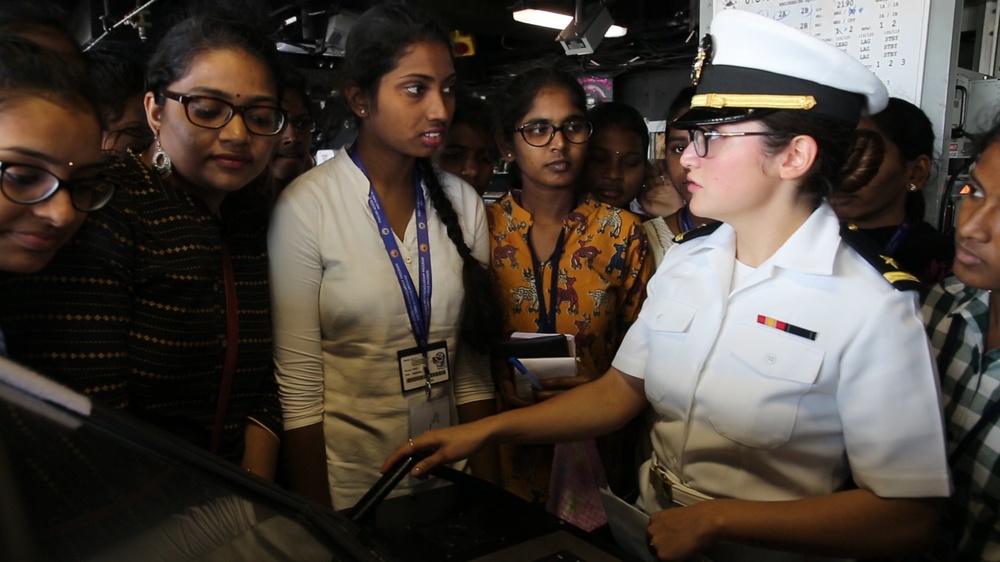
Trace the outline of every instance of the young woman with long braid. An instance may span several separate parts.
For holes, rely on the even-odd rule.
[[[404,7],[380,5],[362,14],[349,36],[344,64],[344,96],[358,123],[357,142],[328,163],[309,171],[288,186],[277,202],[270,235],[276,367],[287,431],[290,487],[301,494],[339,509],[354,505],[378,478],[379,465],[395,444],[432,427],[477,419],[494,410],[494,392],[484,354],[493,329],[499,329],[486,261],[489,249],[484,208],[476,191],[451,175],[436,176],[429,159],[442,141],[454,109],[454,69],[448,37],[435,24]],[[496,478],[495,456],[488,454],[471,461],[474,474]],[[398,486],[396,493],[405,493],[415,481]]]

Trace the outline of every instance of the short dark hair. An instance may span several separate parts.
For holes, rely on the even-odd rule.
[[[647,155],[649,144],[649,136],[648,127],[642,115],[633,107],[625,103],[612,101],[597,105],[589,111],[587,116],[593,126],[595,134],[605,128],[613,126],[635,133],[639,137],[642,147],[643,156]]]
[[[978,162],[984,152],[1000,140],[1000,111],[994,116],[991,128],[980,134],[973,135],[975,150],[974,156],[971,162]]]
[[[63,36],[69,44],[76,48],[76,56],[81,54],[79,43],[70,31],[66,24],[68,18],[66,13],[59,5],[49,2],[42,2],[18,0],[0,2],[0,33],[24,37],[24,32],[37,31],[54,31]]]
[[[695,95],[696,90],[695,86],[686,86],[677,93],[669,105],[666,119],[668,124],[679,116],[682,111],[690,108],[693,96]]]
[[[306,108],[310,108],[311,98],[309,94],[309,84],[305,75],[300,71],[292,67],[287,67],[283,69],[282,78],[285,93],[291,92],[297,94],[301,99]]]
[[[124,113],[125,104],[129,97],[143,94],[146,90],[145,78],[146,66],[142,60],[122,50],[98,47],[84,53],[93,82],[100,85],[98,101],[104,118],[107,122],[119,120]]]
[[[493,132],[492,107],[485,100],[469,95],[460,95],[456,97],[456,103],[455,110],[451,125],[465,124],[474,130],[482,132],[486,134],[493,140]]]
[[[184,77],[196,57],[207,52],[224,49],[239,49],[255,57],[265,66],[271,76],[279,101],[283,89],[281,66],[278,60],[275,45],[254,25],[247,22],[210,15],[195,15],[179,22],[170,28],[157,47],[148,64],[147,88],[156,94],[158,105],[163,103],[162,91],[169,85]]]
[[[101,118],[92,81],[82,66],[56,53],[18,36],[0,34],[0,104],[24,97],[41,97],[58,104],[93,114],[99,122]]]
[[[921,108],[903,99],[891,97],[885,109],[869,117],[885,137],[898,147],[905,161],[912,161],[923,154],[933,159],[934,153],[935,134],[932,123]]]

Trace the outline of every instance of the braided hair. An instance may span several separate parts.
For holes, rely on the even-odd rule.
[[[367,98],[374,99],[381,78],[397,66],[408,48],[417,43],[435,43],[445,45],[450,53],[451,45],[448,35],[434,22],[422,14],[407,6],[396,4],[381,4],[366,11],[354,25],[347,41],[342,69],[345,78],[354,83]],[[459,334],[463,342],[480,352],[488,351],[489,345],[501,337],[502,326],[499,299],[495,298],[493,279],[488,266],[476,259],[464,238],[457,214],[429,158],[417,158],[416,166],[425,184],[432,204],[462,260],[462,272],[464,291],[463,311]]]

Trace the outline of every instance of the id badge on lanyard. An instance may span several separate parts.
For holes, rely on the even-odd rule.
[[[423,389],[426,400],[418,406],[410,406],[411,430],[415,425],[416,417],[422,419],[429,414],[424,411],[431,407],[430,420],[439,419],[442,425],[450,425],[450,394],[445,392],[435,395],[433,385],[448,381],[450,377],[446,342],[429,342],[431,313],[432,279],[426,204],[421,187],[419,173],[414,169],[415,213],[417,228],[419,294],[407,269],[380,199],[374,187],[370,184],[368,203],[400,287],[416,344],[417,346],[397,351],[401,384],[401,390],[404,395],[414,390]],[[367,178],[368,174],[353,146],[349,151],[350,157]]]

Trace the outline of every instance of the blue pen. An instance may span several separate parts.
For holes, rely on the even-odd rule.
[[[515,357],[509,357],[508,362],[519,372],[528,379],[533,387],[538,390],[544,390],[544,387],[536,377],[532,375],[520,360]]]

